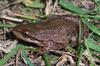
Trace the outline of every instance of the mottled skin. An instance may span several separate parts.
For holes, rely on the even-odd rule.
[[[44,48],[43,53],[48,51],[52,49],[53,50],[58,50],[64,48],[69,45],[69,42],[72,42],[70,43],[74,45],[71,46],[75,46],[74,43],[75,45],[77,41],[78,31],[78,22],[70,19],[67,18],[69,17],[63,16],[56,16],[52,17],[48,17],[48,19],[43,22],[35,24],[27,23],[29,24],[22,24],[17,26],[13,29],[13,33],[14,33],[16,37],[20,39],[28,42],[32,42],[34,45],[34,43],[37,44],[37,45],[42,47],[43,50]]]

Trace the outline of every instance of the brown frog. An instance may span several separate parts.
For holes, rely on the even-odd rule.
[[[27,23],[29,24],[23,24],[16,26],[13,30],[14,35],[18,38],[25,41],[30,42],[39,46],[42,47],[43,51],[42,49],[40,52],[42,51],[44,53],[50,50],[58,50],[64,48],[70,44],[74,44],[71,46],[75,46],[76,42],[77,42],[78,30],[78,24],[77,20],[71,19],[70,20],[69,16],[50,16],[52,17],[48,17],[47,20],[46,20],[43,22],[35,24]]]

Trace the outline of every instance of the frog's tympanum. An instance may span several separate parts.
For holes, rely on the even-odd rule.
[[[65,16],[51,16],[53,17],[48,17],[48,19],[43,22],[35,24],[27,23],[29,24],[23,24],[19,25],[13,29],[13,32],[16,37],[20,39],[25,41],[30,42],[39,46],[43,48],[43,50],[44,48],[43,53],[48,51],[51,50],[58,50],[64,48],[70,44],[73,44],[72,46],[76,46],[74,44],[76,44],[78,33],[78,22],[76,20],[72,20]]]

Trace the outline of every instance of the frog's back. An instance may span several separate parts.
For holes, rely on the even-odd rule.
[[[43,41],[45,47],[46,45],[48,49],[49,46],[49,49],[60,49],[65,47],[70,43],[68,42],[72,39],[71,38],[75,37],[77,40],[77,37],[76,37],[78,33],[78,22],[76,22],[72,20],[68,19],[63,16],[54,16],[56,17],[48,18],[47,21],[46,19],[44,23],[41,23],[41,24],[44,29],[44,30],[39,31],[41,32],[37,32],[34,34],[36,39]]]
[[[45,30],[46,29],[53,29],[54,27],[54,29],[59,27],[63,27],[67,29],[66,30],[70,31],[69,32],[73,31],[77,31],[78,29],[79,24],[78,26],[79,23],[77,22],[79,22],[77,18],[77,20],[75,19],[74,21],[73,17],[71,20],[71,17],[65,16],[57,16],[51,17],[53,16],[49,17],[46,21],[45,19],[44,23],[42,23],[42,24]]]

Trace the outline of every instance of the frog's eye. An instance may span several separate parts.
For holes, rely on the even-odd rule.
[[[14,35],[18,38],[25,41],[33,43],[35,43],[39,46],[45,46],[41,44],[41,42],[35,39],[33,40],[34,39],[30,39],[32,38],[29,34],[29,32],[25,32],[13,31]]]
[[[23,36],[24,37],[28,37],[30,33],[26,31],[25,32],[21,32],[21,33]]]
[[[19,38],[24,38],[28,37],[29,32],[23,31],[24,32],[20,31],[13,31],[14,35],[18,37]]]
[[[25,40],[23,39],[27,38],[30,38],[29,32],[26,32],[25,30],[25,32],[13,31],[14,34],[17,38]]]
[[[24,37],[28,35],[24,32],[21,32],[21,33]]]

